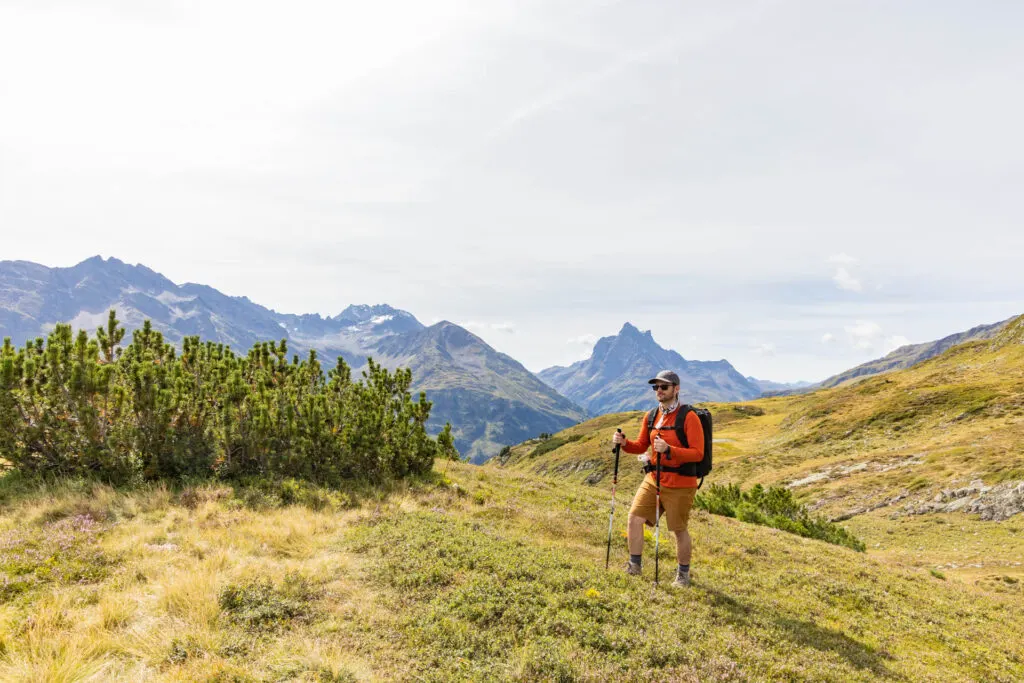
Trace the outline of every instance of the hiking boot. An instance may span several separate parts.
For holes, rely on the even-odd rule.
[[[625,570],[628,575],[640,576],[642,573],[641,565],[628,560]]]
[[[676,588],[687,587],[691,585],[690,575],[688,570],[684,570],[677,568],[676,578],[671,585]]]

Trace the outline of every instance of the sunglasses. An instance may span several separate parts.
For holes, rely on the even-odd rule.
[[[673,385],[667,384],[656,384],[651,386],[654,391],[662,390],[660,391],[666,391],[670,390]]]

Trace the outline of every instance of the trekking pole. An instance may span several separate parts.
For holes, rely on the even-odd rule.
[[[655,585],[657,585],[659,580],[659,570],[660,530],[660,494],[661,454],[655,450],[657,456],[656,471],[656,504],[655,559]]]
[[[619,466],[619,457],[621,449],[621,444],[616,444],[613,450],[615,457],[612,494],[611,507],[608,532],[608,539],[606,555],[606,571],[609,566],[614,514],[617,482],[617,474]],[[616,431],[621,434],[621,427]]]

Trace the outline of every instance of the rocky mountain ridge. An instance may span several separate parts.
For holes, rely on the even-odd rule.
[[[674,369],[680,376],[681,396],[687,402],[718,401],[740,401],[758,397],[763,392],[757,384],[739,373],[728,361],[693,361],[685,359],[676,351],[663,348],[655,342],[650,331],[641,331],[627,321],[616,336],[603,337],[596,343],[590,358],[565,367],[555,366],[541,371],[538,376],[565,396],[585,408],[593,415],[649,408],[655,402],[647,380],[663,369]]]
[[[25,261],[0,261],[0,337],[9,337],[18,344],[47,333],[60,321],[92,332],[106,322],[109,309],[114,308],[126,329],[138,329],[147,318],[172,344],[192,335],[224,343],[243,353],[257,341],[287,339],[290,352],[304,355],[314,348],[327,368],[342,357],[358,374],[370,356],[388,368],[412,367],[415,391],[423,390],[434,404],[429,427],[435,433],[451,420],[459,452],[479,462],[498,452],[502,447],[544,432],[558,431],[583,419],[585,412],[534,376],[513,359],[494,350],[481,339],[449,321],[428,328],[408,312],[385,305],[350,305],[335,316],[278,313],[242,297],[228,296],[211,287],[193,282],[179,285],[143,265],[129,265],[117,259],[96,256],[68,268],[52,268]]]

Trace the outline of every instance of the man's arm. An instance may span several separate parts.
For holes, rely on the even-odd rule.
[[[641,419],[641,426],[638,439],[634,441],[627,439],[622,444],[623,448],[627,453],[634,454],[640,454],[645,452],[650,446],[650,436],[647,426],[648,416],[646,413]]]

